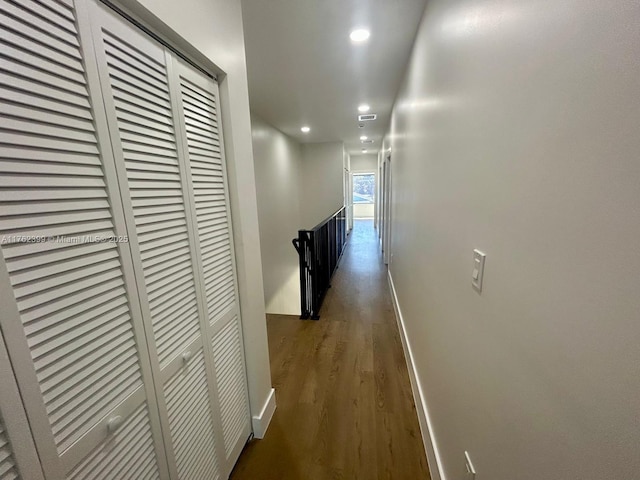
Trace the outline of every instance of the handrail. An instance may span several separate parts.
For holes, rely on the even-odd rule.
[[[330,281],[342,255],[346,241],[346,209],[344,206],[311,230],[298,230],[298,237],[291,241],[299,256],[300,274],[301,308],[301,319],[319,319],[319,311],[327,291],[330,286]]]
[[[317,230],[323,226],[347,207],[345,205],[337,210],[331,215],[322,221],[311,229],[309,229],[313,231]]]

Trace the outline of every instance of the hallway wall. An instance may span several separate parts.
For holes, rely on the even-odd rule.
[[[359,172],[376,172],[378,163],[377,154],[364,154],[360,155],[351,155],[351,171],[356,173]]]
[[[464,451],[468,449],[480,478],[496,480],[581,479],[629,480],[640,472],[640,348],[640,160],[640,86],[640,4],[635,0],[604,2],[596,0],[530,1],[431,0],[427,5],[402,87],[393,110],[391,129],[393,196],[393,227],[390,268],[421,389],[425,399],[444,479],[455,480],[465,475]],[[475,247],[487,254],[483,291],[479,295],[471,286],[472,252]]]
[[[267,313],[300,315],[299,258],[291,242],[301,227],[299,197],[302,154],[300,144],[267,123],[252,113],[252,136],[258,204],[261,249],[263,264],[264,294]]]
[[[311,143],[302,145],[301,182],[300,198],[302,227],[310,229],[330,215],[334,213],[344,205],[344,187],[343,176],[345,159],[344,154],[344,147],[342,142],[329,142],[325,143]]]

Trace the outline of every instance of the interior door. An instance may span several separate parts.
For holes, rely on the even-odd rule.
[[[2,55],[0,59],[0,278],[1,306],[0,325],[28,419],[20,428],[30,427],[46,479],[100,478],[100,472],[126,470],[140,478],[167,478],[167,470],[143,329],[140,322],[140,307],[128,249],[121,241],[126,235],[104,118],[97,107],[103,98],[90,85],[92,62],[87,60],[87,50],[81,47],[82,28],[72,1],[35,1],[23,2],[0,1]],[[12,417],[4,416],[10,436]]]
[[[172,477],[178,479],[218,478],[223,475],[224,460],[220,446],[221,420],[216,405],[215,377],[204,303],[196,276],[195,263],[196,250],[195,227],[188,212],[188,181],[184,163],[181,159],[176,127],[176,108],[170,85],[172,59],[165,49],[102,5],[92,4],[91,18],[96,56],[125,211],[129,241],[148,339],[163,429],[168,438],[166,448]]]
[[[163,427],[172,440],[167,445],[169,465],[174,477],[182,480],[227,477],[250,433],[249,413],[228,197],[225,173],[222,136],[218,123],[217,85],[214,80],[181,61],[163,47],[100,5],[94,5],[92,19],[94,40],[107,113],[125,209],[131,249],[149,340]]]
[[[221,435],[224,446],[224,470],[228,476],[241,451],[251,431],[243,342],[242,338],[229,197],[227,185],[222,132],[218,121],[219,103],[218,86],[213,80],[180,60],[174,63],[175,95],[178,111],[178,125],[181,136],[187,175],[187,191],[196,241],[196,262],[202,295],[205,305],[206,327],[210,339],[217,395],[216,399],[222,425]]]

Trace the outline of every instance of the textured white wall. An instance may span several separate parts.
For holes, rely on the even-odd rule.
[[[636,0],[605,2],[598,0],[429,0],[403,85],[394,108],[391,130],[393,181],[393,223],[391,271],[447,479],[464,478],[464,450],[469,450],[481,480],[628,480],[638,478],[640,467],[640,181],[640,3]],[[483,293],[478,295],[471,287],[472,251],[476,247],[487,253]]]
[[[251,410],[253,415],[259,415],[271,392],[271,382],[266,328],[264,298],[259,292],[263,292],[260,246],[253,159],[251,144],[251,132],[242,15],[240,2],[235,0],[189,0],[178,2],[162,0],[138,0],[134,2],[122,0],[124,6],[137,10],[140,4],[156,18],[146,17],[156,30],[173,40],[174,36],[170,29],[183,41],[194,47],[209,61],[213,63],[224,72],[220,79],[221,107],[228,167],[237,264]],[[168,29],[155,23],[158,18]]]
[[[300,306],[299,258],[291,242],[301,227],[299,201],[301,146],[297,142],[252,114],[252,132],[262,258],[263,266],[264,293],[267,313],[300,315]]]
[[[334,213],[344,205],[344,186],[343,177],[345,157],[342,142],[330,142],[328,143],[316,143],[304,144],[302,148],[301,181],[300,199],[302,228],[312,228],[330,215]]]

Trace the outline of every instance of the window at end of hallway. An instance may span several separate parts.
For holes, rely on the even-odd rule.
[[[375,175],[372,173],[365,174],[353,174],[353,203],[366,204],[370,204],[374,203],[375,181]]]

